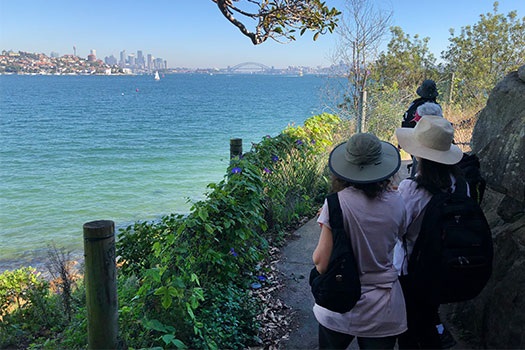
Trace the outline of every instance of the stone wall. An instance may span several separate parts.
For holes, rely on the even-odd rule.
[[[494,88],[475,126],[472,139],[472,149],[480,158],[482,172],[488,183],[488,188],[482,205],[492,229],[495,247],[495,254],[493,274],[488,284],[479,296],[472,301],[452,305],[453,314],[452,320],[456,327],[471,336],[471,340],[483,348],[514,349],[525,349],[525,166],[525,65],[517,71],[511,73]]]

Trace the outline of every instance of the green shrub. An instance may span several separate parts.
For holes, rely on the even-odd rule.
[[[4,317],[9,312],[16,309],[28,308],[31,304],[31,299],[38,293],[47,291],[47,283],[33,267],[26,267],[11,271],[6,271],[0,275],[0,317]]]
[[[201,349],[211,348],[216,349],[238,349],[247,348],[248,345],[256,345],[257,333],[259,325],[255,320],[261,308],[249,291],[234,284],[231,283],[227,284],[219,284],[205,291],[205,301],[199,310],[197,316],[203,324],[201,339],[196,339],[191,345],[192,348]]]
[[[53,321],[52,310],[48,310],[46,297],[48,293],[48,284],[33,267],[25,267],[16,270],[3,272],[0,276],[0,348],[3,348],[25,343],[26,339],[30,339],[33,334],[37,334]]]

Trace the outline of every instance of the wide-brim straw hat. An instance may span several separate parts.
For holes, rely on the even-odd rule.
[[[414,128],[398,128],[395,133],[401,148],[413,156],[430,160],[438,163],[451,165],[459,162],[463,156],[463,153],[457,145],[453,144],[454,130],[450,122],[442,117],[438,116],[423,116]]]
[[[378,182],[389,178],[399,170],[401,162],[399,152],[395,146],[387,142],[381,141],[374,135],[369,133],[359,133],[353,135],[349,140],[335,147],[331,153],[329,159],[329,166],[334,175],[349,182],[362,184]]]

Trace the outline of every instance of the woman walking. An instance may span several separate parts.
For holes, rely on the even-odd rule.
[[[403,349],[438,349],[449,348],[455,345],[455,341],[441,323],[439,319],[439,305],[428,301],[415,293],[408,277],[407,264],[420,231],[426,207],[432,197],[431,188],[445,192],[454,192],[456,180],[460,173],[456,165],[463,156],[463,152],[453,143],[454,131],[451,123],[442,117],[428,115],[422,117],[414,128],[397,128],[396,135],[400,147],[413,156],[417,158],[417,173],[415,177],[404,180],[399,184],[398,189],[406,204],[408,229],[404,241],[404,258],[402,264],[402,272],[401,281],[407,307],[408,331],[399,338],[399,347]]]
[[[361,282],[361,297],[352,310],[343,314],[331,311],[319,305],[314,305],[313,312],[319,324],[319,349],[345,349],[356,336],[360,349],[393,349],[398,335],[407,330],[404,298],[396,270],[393,265],[393,252],[396,242],[405,231],[405,206],[399,194],[390,189],[390,179],[400,168],[400,157],[397,148],[389,143],[381,141],[374,135],[367,133],[354,134],[347,142],[336,147],[331,153],[329,159],[329,166],[333,176],[332,190],[338,191],[338,197],[342,211],[344,229],[350,240],[356,260]],[[313,254],[313,261],[319,273],[326,272],[333,246],[332,233],[329,220],[329,210],[325,201],[318,220],[321,227],[321,235],[317,246]]]

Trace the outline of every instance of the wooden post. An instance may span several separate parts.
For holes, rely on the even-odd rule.
[[[365,90],[364,89],[361,93],[361,99],[360,97],[361,103],[360,107],[361,121],[361,132],[366,132],[366,117],[367,97],[367,91]]]
[[[233,138],[231,139],[230,140],[230,159],[232,159],[236,157],[240,157],[242,154],[242,139],[238,138]]]
[[[85,278],[88,328],[88,349],[116,349],[118,333],[118,311],[116,273],[114,222],[106,220],[88,222],[83,225],[85,264]]]

